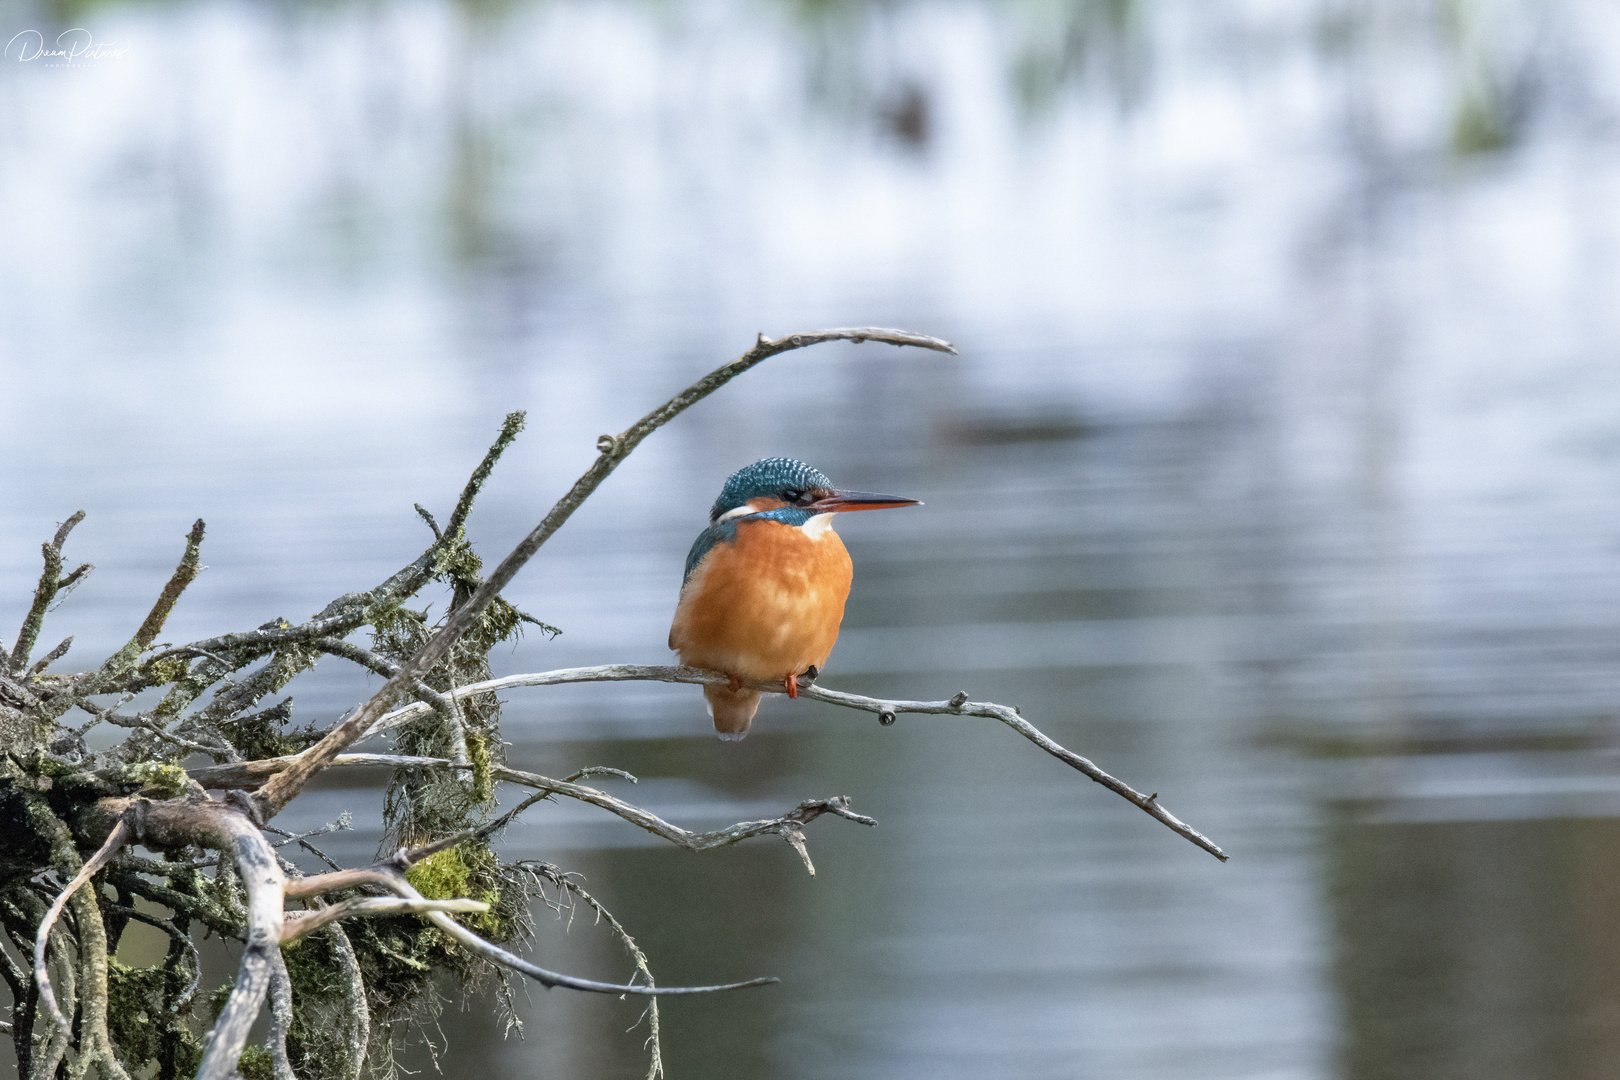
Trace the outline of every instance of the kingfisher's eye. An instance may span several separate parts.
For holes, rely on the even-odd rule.
[[[782,492],[781,496],[784,501],[790,504],[798,504],[804,499],[804,492],[796,489],[787,489]]]

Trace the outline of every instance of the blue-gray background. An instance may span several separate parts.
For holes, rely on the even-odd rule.
[[[623,685],[512,692],[505,716],[512,763],[547,773],[613,764],[645,778],[625,794],[692,828],[777,813],[805,797],[847,793],[881,828],[823,819],[809,830],[817,877],[774,841],[697,856],[664,848],[584,807],[537,806],[506,849],[575,869],[639,937],[667,982],[779,974],[782,987],[665,1007],[670,1075],[687,1078],[1527,1078],[1620,1076],[1620,513],[1620,15],[1599,0],[895,0],[512,0],[189,0],[58,5],[2,0],[0,38],[82,27],[110,56],[0,62],[0,637],[14,634],[54,523],[85,509],[67,554],[100,567],[46,627],[89,664],[128,637],[201,515],[208,568],[165,631],[175,641],[301,616],[402,566],[427,540],[412,502],[444,512],[508,409],[530,416],[470,523],[486,557],[503,554],[593,457],[593,444],[766,332],[890,324],[953,339],[961,357],[834,344],[773,359],[648,441],[514,583],[510,598],[566,631],[498,654],[503,673],[603,662],[660,662],[683,555],[724,475],[761,455],[795,454],[847,486],[914,494],[926,508],[842,519],[857,582],[827,685],[883,695],[1003,700],[1210,833],[1235,856],[1224,866],[988,721],[904,717],[895,727],[809,703],[770,702],[746,744],[715,742],[695,689]],[[537,991],[518,1000],[527,1035],[503,1040],[487,1001],[445,1013],[450,1075],[595,1078],[641,1075],[637,1005]],[[600,978],[631,970],[604,929],[542,920],[540,962]],[[352,808],[362,828],[333,844],[345,859],[370,855],[377,791],[359,778],[312,795],[286,816],[309,828]],[[326,723],[369,685],[331,660],[293,690],[300,719]]]

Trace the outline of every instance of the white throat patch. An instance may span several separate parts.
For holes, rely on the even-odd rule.
[[[801,526],[802,531],[812,539],[819,539],[830,531],[836,513],[822,513],[812,517]]]

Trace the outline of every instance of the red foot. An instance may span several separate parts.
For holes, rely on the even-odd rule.
[[[798,695],[797,674],[788,674],[784,680],[784,684],[789,697],[797,699]]]
[[[733,674],[728,674],[729,684],[729,688],[734,694],[743,688],[743,681],[740,676]]]

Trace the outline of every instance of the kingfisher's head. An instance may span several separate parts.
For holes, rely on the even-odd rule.
[[[798,460],[778,457],[763,459],[735,472],[728,478],[711,510],[711,523],[752,514],[784,509],[799,510],[815,515],[857,510],[918,505],[917,500],[873,493],[835,489],[823,473]]]

